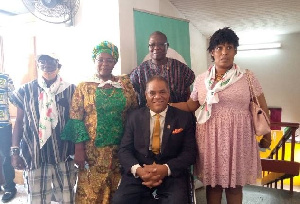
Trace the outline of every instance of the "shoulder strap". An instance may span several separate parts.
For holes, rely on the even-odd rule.
[[[249,86],[249,87],[250,92],[251,100],[255,99],[254,103],[255,102],[260,108],[260,105],[256,95],[254,93],[253,89],[252,78],[250,76],[250,72],[247,68],[246,70],[247,79]]]

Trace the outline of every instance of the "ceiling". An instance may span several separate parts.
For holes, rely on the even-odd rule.
[[[273,33],[274,34],[286,34],[300,32],[300,0],[169,0],[184,16],[192,24],[205,36],[210,36],[218,29],[228,26],[238,33],[252,31]],[[0,17],[4,15],[7,16],[22,14],[28,12],[21,0],[0,0]]]
[[[230,27],[237,32],[250,32],[248,31],[266,32],[274,34],[286,34],[300,32],[300,0],[169,0],[202,34],[206,36],[211,36],[217,29],[225,27]]]

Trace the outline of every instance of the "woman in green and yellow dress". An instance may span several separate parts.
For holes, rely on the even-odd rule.
[[[76,89],[72,99],[72,103],[70,111],[70,120],[66,126],[63,137],[75,142],[75,155],[74,162],[79,166],[79,170],[76,197],[76,203],[83,204],[99,204],[110,203],[111,198],[117,187],[120,177],[120,165],[117,156],[117,152],[123,132],[125,116],[131,110],[137,108],[136,96],[132,85],[128,76],[113,76],[112,71],[118,60],[119,55],[117,47],[108,41],[103,41],[93,49],[93,59],[97,72],[91,80],[79,84]]]

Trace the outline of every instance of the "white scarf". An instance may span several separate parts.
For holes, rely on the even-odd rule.
[[[70,84],[66,82],[63,81],[61,77],[58,74],[55,82],[48,88],[44,78],[40,77],[38,79],[38,85],[43,89],[39,95],[38,101],[39,105],[40,118],[39,123],[39,132],[40,150],[52,134],[52,128],[53,130],[56,126],[58,122],[58,116],[55,98],[55,94],[56,95],[62,92],[68,87],[70,86]]]
[[[237,81],[241,78],[242,78],[244,71],[241,70],[240,67],[235,64],[233,64],[232,68],[226,71],[226,72],[220,81],[217,82],[213,88],[212,87],[215,81],[215,76],[216,70],[215,65],[209,68],[206,76],[204,82],[207,90],[205,102],[200,106],[200,111],[197,120],[198,123],[201,124],[205,123],[210,117],[211,115],[212,105],[219,102],[218,92],[219,92],[225,89],[229,86]]]
[[[97,77],[96,73],[93,77],[86,81],[88,82],[92,82],[99,83],[98,87],[100,87],[100,88],[106,85],[107,84],[108,84],[116,88],[123,88],[122,84],[118,81],[118,82],[110,80],[104,81],[98,77]]]

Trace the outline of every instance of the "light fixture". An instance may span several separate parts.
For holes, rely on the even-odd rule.
[[[281,47],[281,43],[264,43],[260,44],[250,44],[240,45],[238,48],[239,51],[256,50],[273,49],[279,48]]]

